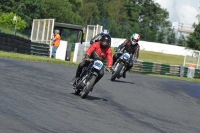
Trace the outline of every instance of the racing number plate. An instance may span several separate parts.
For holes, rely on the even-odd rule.
[[[127,53],[124,53],[123,55],[124,59],[129,59],[130,57],[131,56]]]
[[[98,60],[94,62],[93,67],[99,70],[103,67],[103,63],[100,61]]]

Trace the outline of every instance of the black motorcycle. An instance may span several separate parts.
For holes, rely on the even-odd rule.
[[[120,56],[115,63],[112,68],[113,71],[112,72],[111,81],[114,81],[117,77],[118,79],[123,76],[123,73],[126,69],[129,62],[129,60],[131,57],[131,55],[125,51],[123,52],[119,51],[118,53],[116,47],[115,49],[115,52],[117,52],[117,54],[120,54]]]
[[[74,85],[75,93],[75,95],[79,95],[81,92],[81,98],[85,99],[89,93],[89,92],[93,90],[93,88],[95,81],[98,76],[98,72],[102,69],[103,66],[104,68],[102,61],[98,60],[96,60],[90,59],[90,64],[82,69],[82,71],[79,79],[77,79]]]

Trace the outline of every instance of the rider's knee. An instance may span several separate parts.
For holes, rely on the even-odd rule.
[[[102,70],[99,71],[99,76],[100,78],[104,76],[104,71]]]
[[[115,59],[119,58],[118,57],[117,53],[113,55],[113,58]]]
[[[86,62],[84,59],[78,66],[78,67],[83,68]]]
[[[134,67],[133,66],[133,62],[130,62],[129,65],[130,68]]]

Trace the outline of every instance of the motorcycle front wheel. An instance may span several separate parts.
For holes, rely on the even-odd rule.
[[[81,96],[81,98],[85,99],[91,90],[95,82],[96,78],[96,76],[94,75],[92,75],[91,79],[88,81],[86,86],[83,90]]]
[[[116,78],[120,73],[121,69],[122,69],[124,64],[122,63],[120,63],[116,71],[114,71],[111,77],[111,81],[114,81]]]

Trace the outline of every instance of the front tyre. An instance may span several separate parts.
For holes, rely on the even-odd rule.
[[[122,63],[120,63],[116,71],[115,70],[111,77],[111,81],[114,81],[116,78],[120,73],[121,69],[122,69],[124,64]]]
[[[91,79],[88,81],[86,86],[83,90],[81,96],[81,98],[85,99],[86,98],[88,94],[91,90],[95,82],[96,78],[96,76],[94,75],[92,75]]]

